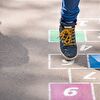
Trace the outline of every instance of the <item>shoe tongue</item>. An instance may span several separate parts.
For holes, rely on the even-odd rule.
[[[64,28],[72,28],[72,26],[64,26]]]

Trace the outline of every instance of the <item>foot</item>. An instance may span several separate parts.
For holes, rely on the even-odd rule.
[[[77,56],[77,46],[75,36],[75,27],[70,26],[66,27],[68,26],[64,26],[60,25],[59,32],[60,30],[60,36],[59,34],[60,40],[60,47],[62,55],[67,59],[65,60],[72,60],[76,58]]]

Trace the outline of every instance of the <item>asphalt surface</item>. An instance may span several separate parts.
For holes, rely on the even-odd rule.
[[[61,62],[64,58],[60,55],[59,44],[60,43],[49,43],[48,40],[48,30],[53,29],[58,29],[59,25],[61,2],[60,0],[43,0],[39,1],[33,0],[0,0],[0,19],[1,23],[0,28],[1,33],[0,34],[0,100],[48,100],[49,98],[49,94],[48,87],[49,83],[54,82],[67,82],[69,83],[70,81],[68,73],[69,68],[80,68],[78,69],[72,69],[72,82],[90,82],[94,83],[94,89],[96,100],[100,100],[99,96],[100,94],[100,85],[95,83],[100,81],[100,72],[99,70],[89,69],[83,69],[88,67],[86,60],[86,54],[89,53],[100,53],[100,46],[99,44],[100,40],[98,39],[99,42],[90,42],[84,44],[91,44],[94,48],[86,52],[81,52],[80,50],[80,46],[83,45],[84,43],[78,43],[79,49],[78,48],[79,54],[79,55],[74,64],[70,66],[65,66],[59,65],[63,62]],[[100,1],[98,0],[81,0],[80,6],[81,10],[80,14],[79,15],[79,19],[80,17],[82,22],[84,20],[86,21],[90,19],[91,19],[84,27],[78,24],[77,29],[83,30],[87,29],[92,30],[99,30],[100,26],[98,18],[100,18]],[[97,80],[84,80],[82,77],[92,72],[96,72],[95,76]],[[58,69],[49,69],[48,66],[48,54],[59,54],[56,56],[52,56],[50,68],[56,68]],[[96,41],[97,40],[93,38],[96,36],[95,31],[92,36],[88,35],[88,39],[92,41]],[[61,69],[59,69],[60,66]],[[88,19],[83,19],[86,18]]]

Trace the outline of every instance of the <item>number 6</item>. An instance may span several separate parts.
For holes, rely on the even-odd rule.
[[[71,87],[73,88],[69,88],[65,89],[64,94],[64,96],[73,96],[77,95],[78,91],[79,88],[75,87]]]

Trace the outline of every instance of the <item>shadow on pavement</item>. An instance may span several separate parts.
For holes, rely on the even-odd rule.
[[[17,41],[16,41],[13,39],[7,36],[4,36],[4,35],[0,33],[0,67],[8,67],[17,66],[27,63],[29,59],[28,56],[28,52],[26,48],[20,43]]]

